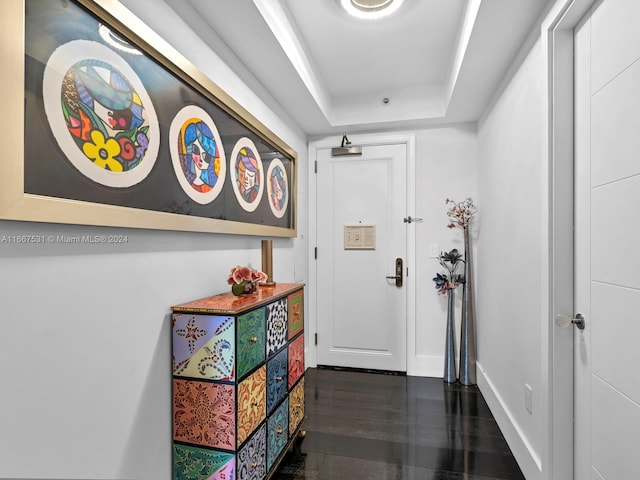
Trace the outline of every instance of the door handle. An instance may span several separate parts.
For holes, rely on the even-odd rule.
[[[562,328],[565,328],[574,323],[578,329],[583,330],[585,329],[585,317],[580,313],[576,313],[575,318],[571,318],[567,315],[561,314],[556,315],[555,320],[556,325]]]
[[[391,279],[395,280],[395,283],[397,287],[402,287],[403,285],[403,262],[402,258],[397,258],[395,262],[395,275],[387,276],[386,275],[386,279]]]

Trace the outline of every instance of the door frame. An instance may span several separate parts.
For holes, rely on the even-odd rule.
[[[314,340],[318,330],[317,307],[317,264],[315,258],[315,248],[317,244],[317,177],[315,171],[315,164],[318,150],[340,146],[342,135],[337,135],[308,142],[309,175],[309,281],[308,290],[310,294],[308,299],[309,307],[309,337],[307,341],[308,349],[306,357],[306,362],[309,367],[317,367],[317,347]],[[349,139],[354,146],[372,146],[402,144],[406,145],[406,195],[407,215],[415,216],[415,134],[408,133],[390,134],[373,134],[365,133],[349,135]],[[407,228],[407,256],[405,260],[409,273],[406,284],[407,294],[406,316],[407,362],[407,375],[415,375],[418,368],[416,361],[415,343],[408,340],[415,337],[416,317],[416,292],[415,277],[416,273],[415,258],[415,223],[408,223]]]
[[[574,335],[573,328],[563,329],[555,326],[554,319],[557,314],[574,315],[574,143],[575,136],[574,121],[574,29],[593,4],[595,0],[557,0],[542,26],[542,43],[546,53],[548,109],[547,125],[544,133],[548,156],[547,169],[543,184],[548,214],[543,220],[542,230],[547,254],[546,274],[543,278],[548,280],[546,293],[548,317],[543,326],[542,346],[545,352],[543,356],[546,391],[545,400],[547,428],[546,449],[543,454],[544,461],[539,466],[542,477],[557,480],[574,478],[574,438],[573,433],[574,411]]]

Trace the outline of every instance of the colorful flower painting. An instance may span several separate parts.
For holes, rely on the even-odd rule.
[[[170,129],[171,156],[176,176],[184,192],[192,199],[201,204],[207,204],[213,201],[221,192],[226,174],[226,161],[222,142],[216,126],[210,116],[201,108],[194,105],[188,105],[180,110],[172,122]]]
[[[233,150],[230,160],[233,174],[232,183],[236,197],[240,205],[246,212],[254,212],[261,200],[264,189],[264,172],[261,159],[254,143],[249,138],[243,137],[236,144]]]
[[[278,218],[282,218],[285,214],[287,210],[289,195],[288,177],[282,160],[276,158],[271,162],[267,171],[267,188],[269,203],[272,213]]]
[[[84,175],[94,181],[107,186],[124,188],[134,185],[146,178],[155,163],[159,144],[159,130],[157,118],[151,101],[139,78],[122,57],[100,43],[83,40],[75,40],[62,45],[56,49],[47,62],[43,82],[43,98],[48,121],[58,144],[72,164]]]

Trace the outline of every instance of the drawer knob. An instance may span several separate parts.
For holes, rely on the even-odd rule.
[[[255,407],[259,406],[259,403],[254,401],[252,403],[251,401],[251,406]]]
[[[280,426],[278,426],[276,430],[276,432],[279,436],[280,435],[283,433],[283,428]]]
[[[255,343],[257,343],[258,340],[257,337],[252,337],[251,339],[250,337],[250,342]]]
[[[252,462],[251,467],[252,469],[256,469],[258,465],[258,463],[256,462]]]
[[[275,379],[277,381],[282,381],[283,379],[283,377],[281,376],[276,376]]]

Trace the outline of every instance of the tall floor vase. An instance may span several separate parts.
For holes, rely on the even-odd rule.
[[[447,317],[446,332],[445,351],[444,374],[444,381],[447,383],[454,383],[457,381],[455,356],[456,356],[454,329],[454,290],[449,288],[447,295]]]
[[[464,236],[465,258],[463,293],[462,306],[461,329],[460,354],[460,369],[459,380],[462,385],[468,386],[476,384],[476,359],[475,336],[474,313],[473,290],[472,259],[469,235],[469,228],[463,228]]]

